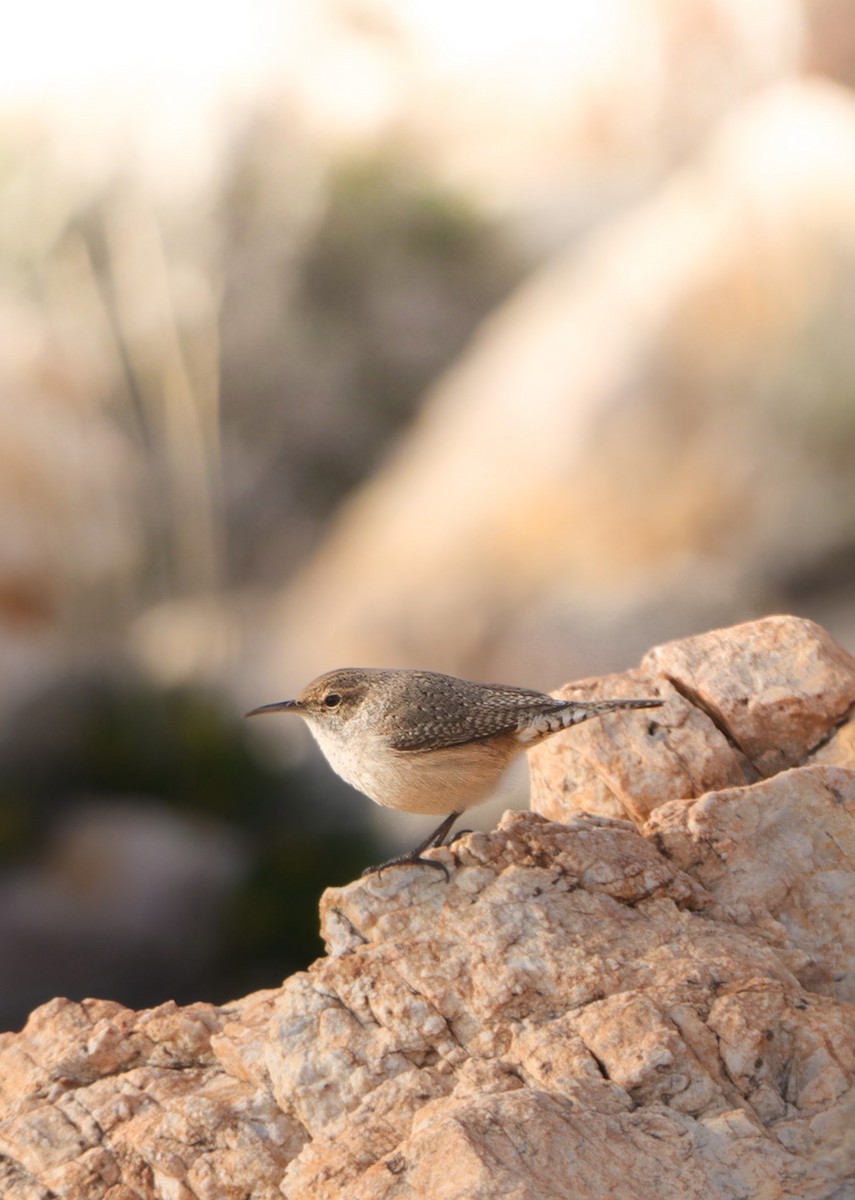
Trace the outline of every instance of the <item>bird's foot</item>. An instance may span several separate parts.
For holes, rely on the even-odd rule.
[[[450,874],[445,864],[439,861],[423,857],[415,851],[392,858],[380,864],[366,868],[362,873],[362,878],[375,874],[382,876],[383,870],[392,866],[422,864],[441,870],[445,875],[446,881],[450,881]]]
[[[448,815],[434,831],[423,841],[412,850],[388,860],[374,867],[368,868],[362,872],[363,876],[374,874],[380,875],[385,868],[400,865],[423,864],[443,871],[447,881],[451,880],[447,866],[441,862],[422,857],[423,852],[428,849],[441,846],[454,823],[461,813],[457,810]]]

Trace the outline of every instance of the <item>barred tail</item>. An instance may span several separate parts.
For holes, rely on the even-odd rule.
[[[660,699],[646,698],[619,699],[583,701],[572,700],[556,701],[556,707],[547,712],[538,714],[536,718],[521,727],[518,736],[520,741],[527,744],[533,744],[555,733],[598,716],[620,709],[644,709],[660,707],[666,702]]]
[[[585,710],[588,716],[593,716],[612,711],[616,709],[636,709],[653,708],[663,706],[665,702],[661,699],[645,698],[612,699],[599,701],[566,701],[567,705]]]

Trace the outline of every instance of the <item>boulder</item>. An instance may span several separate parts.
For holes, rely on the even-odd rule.
[[[775,618],[656,649],[627,677],[575,685],[570,695],[659,690],[669,701],[659,712],[613,714],[560,735],[536,754],[534,802],[545,809],[550,785],[562,824],[539,813],[508,812],[493,833],[472,833],[432,853],[447,865],[451,880],[416,864],[326,891],[320,904],[326,956],[279,987],[222,1006],[169,1004],[138,1014],[112,1002],[55,1000],[35,1012],[23,1032],[0,1037],[0,1189],[5,1200],[274,1200],[490,1200],[499,1195],[521,1200],[682,1200],[686,1197],[843,1200],[855,1174],[855,870],[855,770],[843,721],[853,702],[854,664],[818,627],[791,618]],[[604,789],[558,786],[579,758],[578,779],[600,775]],[[581,796],[602,807],[604,795],[623,816],[582,810]]]
[[[696,798],[709,791],[746,785],[789,768],[815,762],[855,769],[855,736],[851,710],[855,704],[855,659],[814,622],[782,614],[668,643],[650,650],[636,671],[573,683],[554,693],[564,698],[604,698],[610,696],[662,696],[666,707],[631,716],[619,712],[579,726],[570,737],[553,738],[531,752],[531,808],[559,822],[582,810],[630,819],[642,825],[655,808],[671,800]]]

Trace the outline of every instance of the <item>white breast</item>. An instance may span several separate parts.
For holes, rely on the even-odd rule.
[[[344,780],[382,806],[415,813],[442,815],[481,803],[496,790],[511,761],[523,747],[510,741],[496,742],[475,742],[439,750],[404,752],[392,750],[382,741],[359,732],[359,752],[355,751],[354,740],[330,735],[330,731],[313,723],[309,726],[330,765]]]
[[[348,783],[363,792],[378,803],[383,803],[374,793],[372,786],[377,776],[376,762],[384,753],[388,756],[389,751],[361,732],[359,740],[360,748],[358,753],[351,740],[337,733],[333,734],[324,726],[311,721],[309,725],[311,732],[333,770]]]

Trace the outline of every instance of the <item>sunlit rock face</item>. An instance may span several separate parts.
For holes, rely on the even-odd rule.
[[[855,664],[820,628],[793,618],[775,618],[654,649],[640,668],[667,704],[644,715],[644,734],[623,739],[627,713],[601,720],[596,769],[604,779],[624,779],[630,759],[642,791],[656,770],[661,804],[648,794],[649,819],[631,805],[632,779],[624,782],[626,820],[572,809],[560,824],[535,813],[507,813],[494,833],[473,833],[434,853],[449,867],[450,881],[416,864],[326,891],[320,905],[327,955],[282,985],[223,1006],[166,1004],[139,1014],[109,1001],[55,1000],[34,1012],[23,1032],[0,1037],[0,1177],[8,1200],[60,1194],[99,1200],[126,1194],[159,1200],[181,1195],[304,1200],[400,1200],[401,1196],[489,1200],[499,1192],[529,1200],[707,1196],[843,1196],[855,1169],[852,1135],[855,1029],[852,1005],[855,773],[841,746],[855,686]],[[595,753],[578,740],[583,727],[556,737],[566,772]],[[729,785],[701,794],[699,788],[717,772]],[[536,802],[545,807],[550,787],[542,776]],[[576,684],[589,693],[606,681]]]

